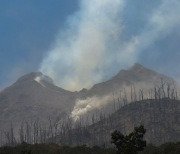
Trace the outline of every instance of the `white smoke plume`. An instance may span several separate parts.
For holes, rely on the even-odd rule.
[[[59,86],[69,90],[78,90],[85,87],[88,88],[93,84],[98,82],[105,78],[109,74],[116,73],[120,68],[129,66],[138,60],[139,55],[158,40],[168,35],[176,26],[180,24],[180,0],[162,0],[161,4],[154,10],[146,24],[139,34],[130,38],[125,41],[121,35],[123,31],[123,10],[126,1],[122,0],[80,0],[80,10],[68,19],[68,26],[64,31],[59,34],[56,41],[44,59],[40,67],[40,71],[52,77]]]
[[[103,76],[103,71],[105,67],[111,63],[113,52],[117,51],[118,38],[122,28],[121,23],[121,17],[120,15],[123,9],[124,0],[80,0],[80,11],[78,12],[67,21],[69,21],[69,25],[63,34],[61,33],[57,39],[55,45],[49,53],[42,62],[40,70],[44,73],[54,78],[56,82],[63,87],[67,89],[74,90],[78,90],[84,87],[89,87],[95,82],[97,82],[101,80]],[[113,51],[112,46],[114,49]]]
[[[111,102],[113,98],[111,97],[113,96],[108,95],[110,96],[97,97],[97,96],[86,98],[88,99],[82,100],[77,100],[74,108],[72,112],[71,113],[71,118],[75,121],[76,121],[82,116],[88,112],[93,111],[95,109],[101,109],[105,106],[110,102]]]
[[[132,39],[126,46],[125,51],[130,52],[136,55],[141,52],[146,50],[149,46],[156,42],[157,40],[162,39],[168,35],[175,27],[180,25],[180,15],[179,17],[180,11],[180,1],[178,0],[163,0],[160,6],[156,8],[149,19],[149,20],[147,24],[141,33],[133,38]]]

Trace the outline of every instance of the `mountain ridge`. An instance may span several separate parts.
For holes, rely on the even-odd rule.
[[[152,70],[146,68],[139,64],[135,64],[134,66],[127,70],[121,70],[118,74],[107,81],[97,84],[96,84],[89,89],[83,89],[77,92],[72,92],[59,87],[54,84],[51,78],[44,75],[40,72],[33,72],[25,75],[21,77],[13,84],[0,92],[0,131],[8,128],[11,121],[18,127],[22,121],[30,121],[38,119],[42,119],[42,121],[47,121],[49,116],[55,119],[63,119],[69,117],[74,109],[78,104],[77,100],[84,100],[83,110],[86,111],[86,107],[96,111],[96,109],[101,110],[101,107],[109,109],[109,105],[113,105],[113,101],[116,100],[119,98],[119,90],[125,88],[134,84],[136,84],[137,88],[147,87],[149,85],[154,86],[155,82],[153,81],[159,82],[162,76],[165,80],[175,82],[172,78],[162,75]],[[92,100],[87,98],[94,98],[92,99],[98,102],[90,102],[91,103],[102,103],[96,108],[92,107],[93,104],[88,104],[90,100]],[[102,98],[105,96],[111,96],[107,100]],[[113,100],[112,96],[112,92],[113,94],[114,100]],[[81,105],[79,110],[81,112]],[[104,100],[109,102],[103,102]],[[87,114],[88,112],[83,113]]]
[[[123,89],[130,86],[138,86],[143,88],[147,88],[148,85],[150,89],[151,88],[153,87],[157,84],[161,82],[162,79],[165,82],[173,84],[177,82],[172,78],[162,74],[150,69],[145,67],[142,65],[138,63],[135,63],[132,67],[126,70],[121,70],[119,73],[108,80],[104,82],[96,84],[91,88],[88,91],[86,95],[94,96],[94,95],[98,94],[102,96],[107,94],[108,93],[113,92],[118,90]],[[146,85],[143,85],[144,84]]]

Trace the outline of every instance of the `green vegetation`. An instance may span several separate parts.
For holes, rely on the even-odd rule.
[[[61,146],[57,144],[29,144],[25,142],[21,144],[14,146],[6,146],[0,147],[0,154],[180,154],[180,142],[176,143],[167,143],[162,145],[158,147],[152,146],[154,145],[148,145],[146,148],[146,142],[143,138],[146,131],[142,125],[138,127],[135,127],[133,132],[132,132],[128,135],[124,135],[119,131],[115,130],[111,135],[112,143],[115,145],[116,149],[114,148],[104,148],[96,146],[92,147],[87,147],[89,146],[84,145],[73,147],[65,146]]]
[[[140,151],[143,151],[146,146],[146,141],[143,140],[144,135],[146,131],[144,128],[144,126],[140,125],[142,126],[136,127],[135,127],[133,132],[128,135],[124,135],[119,131],[115,130],[111,135],[113,145],[114,143],[117,149],[117,153],[120,154],[137,154],[139,150]]]

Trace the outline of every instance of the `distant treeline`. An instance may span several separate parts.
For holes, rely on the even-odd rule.
[[[85,145],[73,147],[65,146],[60,146],[56,144],[36,144],[32,145],[25,143],[21,143],[23,144],[13,147],[1,147],[0,150],[0,154],[116,154],[116,150],[112,148],[110,149],[103,148],[96,146],[90,148]],[[152,145],[147,146],[143,152],[139,153],[140,154],[180,154],[180,142],[176,143],[167,143],[162,145],[158,147],[156,147]]]

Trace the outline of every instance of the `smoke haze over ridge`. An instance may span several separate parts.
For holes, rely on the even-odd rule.
[[[176,26],[180,24],[180,1],[176,0],[165,0],[161,1],[160,5],[155,8],[141,31],[137,34],[125,40],[121,36],[125,27],[123,16],[124,8],[126,5],[126,1],[122,0],[94,0],[90,1],[86,0],[80,0],[80,11],[68,18],[67,23],[67,27],[63,32],[61,31],[48,53],[43,60],[40,67],[40,71],[52,77],[56,83],[66,89],[73,90],[78,90],[85,87],[88,88],[94,84],[104,79],[109,72],[111,76],[122,68],[127,67],[138,61],[141,52],[145,52],[146,49],[156,41],[161,39],[170,33]]]

